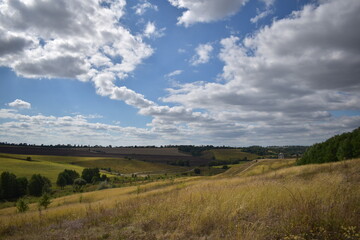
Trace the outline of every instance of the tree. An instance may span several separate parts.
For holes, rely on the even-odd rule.
[[[195,174],[200,174],[201,172],[202,171],[198,168],[195,168],[194,171]]]
[[[17,185],[16,197],[21,197],[25,195],[26,195],[28,186],[28,182],[27,178],[23,177],[21,177],[16,179]]]
[[[65,176],[63,176],[65,175],[60,173],[58,176],[57,180],[56,182],[57,186],[61,187],[61,189],[65,188],[63,187],[67,185],[67,180]]]
[[[45,208],[43,209],[47,209],[47,208],[51,203],[50,195],[48,193],[44,193],[40,199],[38,203],[38,206],[40,210],[42,206],[43,207]]]
[[[94,180],[97,181],[100,179],[100,173],[98,168],[86,168],[82,171],[82,175],[81,178],[83,179],[88,183],[92,183]]]
[[[16,179],[16,175],[15,175],[12,173],[5,171],[7,172],[2,172],[2,174],[0,176],[0,198],[5,199],[10,199],[15,197],[16,195],[17,184]]]
[[[16,205],[18,212],[24,212],[28,210],[29,208],[28,203],[22,198],[21,198],[17,201]]]
[[[78,179],[75,179],[73,184],[73,188],[75,192],[81,192],[83,188],[83,185],[84,187],[87,183],[84,179],[80,178],[76,178]]]
[[[50,180],[47,178],[38,174],[33,174],[31,178],[28,185],[28,190],[30,195],[37,196],[41,196],[44,192],[48,192],[50,190],[51,184]]]

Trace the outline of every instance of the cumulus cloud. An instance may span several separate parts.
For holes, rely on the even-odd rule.
[[[330,112],[338,110],[360,110],[360,84],[359,80],[360,72],[360,50],[359,46],[360,32],[356,26],[360,23],[358,12],[360,11],[360,2],[355,0],[341,1],[323,1],[321,5],[307,5],[302,10],[294,12],[287,18],[274,21],[272,25],[264,27],[254,34],[242,40],[238,37],[234,36],[222,39],[219,59],[224,62],[223,72],[221,76],[224,82],[202,82],[188,83],[172,89],[168,89],[169,95],[161,100],[169,102],[180,104],[189,109],[201,109],[207,113],[211,121],[192,123],[188,125],[196,128],[214,132],[210,126],[217,126],[226,133],[231,137],[232,130],[242,136],[256,136],[260,141],[268,139],[267,134],[273,136],[277,134],[279,143],[296,132],[297,140],[306,142],[310,135],[323,134],[328,131],[334,133],[339,130],[350,130],[360,125],[359,117],[335,118]]]
[[[83,81],[94,81],[99,93],[116,90],[116,85],[109,84],[108,78],[111,74],[113,78],[124,79],[146,58],[152,55],[153,49],[143,42],[142,36],[134,35],[121,24],[126,2],[125,0],[113,1],[103,1],[91,0],[86,2],[79,0],[70,1],[62,0],[46,0],[42,1],[24,0],[5,0],[0,2],[0,66],[10,67],[19,75],[30,78],[64,78],[77,79]],[[161,32],[150,28],[148,32],[149,36],[159,36]],[[108,88],[100,89],[102,87],[111,87],[115,89],[109,90]],[[107,76],[104,80],[98,80],[103,76]]]
[[[201,22],[206,23],[222,19],[226,17],[234,14],[238,12],[243,5],[248,1],[246,0],[224,0],[220,1],[216,0],[206,0],[208,1],[200,0],[168,0],[173,6],[182,9],[186,9],[182,16],[178,18],[178,24],[183,25],[187,27],[194,23]]]
[[[152,4],[149,2],[145,0],[140,3],[139,3],[132,8],[135,10],[136,15],[141,15],[145,14],[146,11],[151,9],[157,11],[158,11],[158,7],[156,5]]]
[[[211,56],[210,56],[213,50],[213,46],[209,43],[205,44],[200,44],[195,50],[196,54],[194,55],[190,61],[190,63],[194,66],[201,64],[207,63],[210,59]]]
[[[157,29],[157,28],[154,22],[148,22],[145,27],[143,35],[148,38],[158,38],[164,36],[164,34],[165,28]]]
[[[8,106],[21,109],[29,109],[31,108],[31,104],[28,102],[24,101],[20,99],[17,99],[12,102],[8,103]]]

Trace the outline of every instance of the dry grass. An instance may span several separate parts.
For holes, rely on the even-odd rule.
[[[246,239],[343,239],[352,240],[359,239],[360,193],[360,159],[345,162],[297,167],[285,167],[280,161],[260,162],[238,175],[202,178],[188,178],[173,180],[167,180],[136,186],[117,189],[111,189],[60,198],[53,201],[49,209],[40,213],[32,207],[32,211],[22,214],[15,214],[13,209],[0,209],[0,235],[5,239],[40,239]],[[267,165],[268,171],[258,171]]]

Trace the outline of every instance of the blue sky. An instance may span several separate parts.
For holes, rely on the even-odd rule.
[[[359,18],[360,2],[356,0],[287,1],[271,0],[137,0],[75,1],[55,0],[0,0],[0,141],[5,142],[47,144],[155,145],[176,144],[205,144],[239,146],[258,145],[307,145],[324,140],[332,135],[352,130],[360,125],[360,41]]]

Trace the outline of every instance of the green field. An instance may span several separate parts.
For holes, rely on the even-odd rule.
[[[215,157],[214,158],[217,160],[222,160],[226,161],[231,160],[242,160],[246,157],[249,160],[253,160],[258,158],[258,155],[244,152],[238,149],[214,149],[206,151],[205,151],[204,155],[209,158]]]
[[[81,174],[83,167],[74,165],[68,163],[62,162],[50,161],[51,157],[45,158],[37,158],[37,156],[25,155],[4,154],[0,154],[0,172],[7,171],[13,173],[18,177],[27,177],[28,179],[34,174],[40,174],[50,179],[52,183],[56,182],[57,176],[61,172],[65,169],[69,169],[77,171]],[[26,157],[31,157],[33,161],[26,161]]]
[[[84,168],[111,168],[111,170],[124,174],[140,173],[153,174],[162,174],[166,172],[172,172],[170,173],[180,172],[188,170],[187,168],[156,163],[151,163],[132,159],[118,158],[90,157],[55,156],[37,155],[2,154],[0,156],[0,172],[7,171],[14,173],[17,177],[25,177],[29,178],[34,174],[38,173],[49,178],[53,182],[55,182],[59,173],[66,169],[71,169],[77,171],[80,175]],[[27,157],[31,157],[32,161],[26,161]]]

